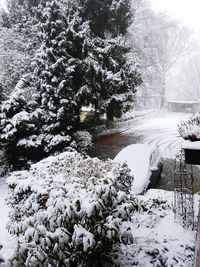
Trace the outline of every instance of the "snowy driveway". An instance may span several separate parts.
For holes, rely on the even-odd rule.
[[[180,122],[180,121],[185,119],[190,115],[183,113],[163,113],[156,114],[154,112],[153,116],[147,118],[143,120],[139,124],[134,126],[129,130],[124,133],[128,136],[134,134],[138,135],[143,143],[152,144],[156,145],[161,151],[163,158],[174,158],[177,153],[180,149],[183,140],[178,134],[177,130],[177,126]]]
[[[131,144],[139,143],[154,144],[160,149],[163,157],[171,159],[174,158],[181,146],[183,139],[178,136],[177,125],[183,120],[187,118],[191,114],[181,113],[168,113],[159,111],[145,117],[136,120],[128,121],[125,127],[119,129],[120,133],[112,135],[104,136],[100,138],[96,141],[93,149],[91,154],[100,158],[114,158],[121,149]]]

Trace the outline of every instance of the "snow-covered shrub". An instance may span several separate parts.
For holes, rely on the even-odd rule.
[[[130,188],[132,178],[126,165],[121,165],[110,160],[106,161],[101,161],[96,158],[85,158],[76,152],[65,152],[55,157],[49,157],[32,166],[29,171],[22,171],[14,172],[7,180],[10,190],[8,201],[12,208],[9,227],[10,232],[18,237],[19,245],[15,256],[12,260],[13,266],[93,266],[103,260],[103,255],[111,251],[113,244],[117,242],[131,242],[132,238],[127,222],[134,210],[134,206],[132,201],[130,201],[124,189]]]
[[[4,149],[2,149],[4,148],[0,149],[0,176],[2,176],[9,172],[9,163],[8,163],[6,155]]]
[[[185,140],[196,141],[200,140],[200,113],[197,113],[193,115],[185,121],[182,121],[180,125],[178,125],[178,131],[181,137],[183,137]]]
[[[91,134],[87,131],[77,131],[74,135],[74,139],[76,143],[76,149],[77,147],[79,151],[84,153],[85,152],[86,152],[91,148],[92,144],[92,138]]]

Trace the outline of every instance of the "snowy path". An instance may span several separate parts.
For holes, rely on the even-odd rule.
[[[149,144],[153,144],[159,147],[162,153],[163,157],[168,158],[174,158],[175,155],[179,150],[183,141],[183,140],[178,134],[177,130],[177,126],[180,122],[182,120],[186,119],[190,114],[178,113],[162,113],[155,116],[143,120],[143,121],[126,132],[126,135],[136,134],[141,136],[143,142]]]

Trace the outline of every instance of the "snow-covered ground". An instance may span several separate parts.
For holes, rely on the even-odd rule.
[[[6,238],[7,232],[5,227],[8,221],[8,208],[5,204],[5,199],[7,192],[7,188],[8,190],[5,180],[7,179],[3,178],[0,178],[0,209],[1,213],[0,228],[0,232],[2,233],[0,241],[0,243],[2,243],[4,242]]]
[[[177,125],[183,120],[187,118],[190,114],[180,113],[176,113],[158,112],[152,116],[144,119],[136,125],[135,125],[125,133],[128,135],[132,134],[137,134],[142,137],[144,143],[157,145],[161,151],[163,157],[168,158],[174,158],[177,153],[180,149],[184,139],[180,137],[177,130]]]
[[[13,237],[9,234],[6,228],[6,226],[9,220],[8,216],[9,212],[9,207],[6,205],[5,200],[8,191],[8,187],[6,183],[6,178],[2,177],[0,179],[0,210],[1,214],[0,223],[0,248],[2,245],[2,248],[0,250],[0,266],[4,266],[7,267],[8,264],[6,260],[4,264],[2,262],[1,264],[1,259],[7,259],[13,254],[13,250],[16,244],[16,242]]]
[[[163,158],[174,159],[177,153],[180,149],[184,140],[180,137],[177,129],[177,125],[182,121],[187,119],[192,114],[186,113],[179,113],[160,111],[153,111],[144,116],[139,117],[138,119],[128,120],[118,124],[114,129],[109,129],[103,132],[104,136],[98,139],[95,143],[93,151],[91,156],[97,156],[101,158],[114,158],[121,149],[131,144],[139,143],[152,144],[158,147],[161,151]]]
[[[130,245],[124,245],[120,246],[118,257],[115,263],[120,263],[120,267],[129,267],[131,266],[146,267],[165,266],[170,267],[193,267],[194,265],[195,231],[188,229],[184,229],[179,223],[174,221],[173,202],[173,192],[169,192],[162,190],[151,189],[143,196],[138,196],[139,203],[145,203],[144,209],[140,209],[132,215],[131,227],[134,239],[134,244]],[[196,207],[198,204],[198,198],[196,198]],[[159,195],[159,200],[156,199]]]

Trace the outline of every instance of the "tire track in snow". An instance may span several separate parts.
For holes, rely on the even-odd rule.
[[[183,140],[182,138],[178,136],[177,127],[181,120],[185,119],[188,115],[189,114],[166,113],[159,115],[156,117],[144,120],[141,124],[134,127],[128,131],[128,134],[134,133],[140,135],[144,143],[151,144],[157,146],[161,151],[164,158],[174,158],[176,154],[177,154],[181,147]]]

